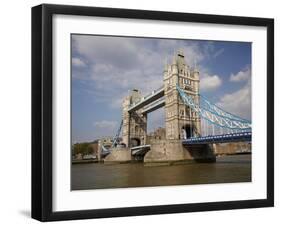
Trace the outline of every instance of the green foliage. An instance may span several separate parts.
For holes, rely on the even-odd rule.
[[[72,145],[72,154],[76,155],[77,154],[81,153],[82,155],[93,154],[94,151],[92,146],[90,145],[93,143],[85,142],[83,143],[77,143]]]

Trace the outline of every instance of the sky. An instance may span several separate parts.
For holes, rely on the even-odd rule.
[[[186,61],[192,68],[196,64],[200,74],[200,93],[208,99],[223,109],[246,119],[251,120],[251,43],[243,42],[233,42],[201,40],[185,40],[149,38],[79,35],[72,34],[71,38],[72,48],[72,129],[72,143],[90,141],[107,136],[114,136],[120,124],[122,112],[121,106],[123,98],[128,95],[130,90],[137,88],[144,95],[163,85],[163,71],[165,62],[171,63],[174,52],[181,48],[184,52]],[[164,109],[162,108],[148,115],[148,133],[159,127],[164,127]]]

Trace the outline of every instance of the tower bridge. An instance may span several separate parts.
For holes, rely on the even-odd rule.
[[[215,145],[218,143],[247,142],[251,142],[251,122],[224,110],[212,103],[200,94],[200,80],[199,71],[196,67],[192,68],[186,63],[184,52],[179,50],[174,56],[171,64],[165,64],[163,74],[163,86],[153,91],[144,97],[138,89],[131,90],[131,94],[124,98],[122,105],[122,121],[116,137],[119,138],[122,126],[122,140],[131,154],[131,159],[135,156],[142,156],[146,162],[161,161],[173,161],[189,159],[214,160]],[[147,143],[147,114],[162,107],[165,109],[165,123],[166,135],[165,139]]]

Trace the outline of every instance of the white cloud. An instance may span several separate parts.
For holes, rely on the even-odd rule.
[[[133,44],[138,40],[130,39],[124,41],[124,39],[120,37],[100,36],[90,36],[78,35],[73,37],[73,46],[74,50],[85,57],[90,63],[101,64],[110,64],[116,67],[129,69],[131,67],[136,64],[137,60],[137,46]]]
[[[105,128],[112,129],[116,128],[117,122],[115,121],[101,120],[103,121],[98,121],[94,123],[94,126],[98,128],[103,128],[101,129]]]
[[[244,86],[240,89],[232,93],[224,95],[217,104],[219,106],[223,109],[234,114],[247,119],[251,119],[251,84],[250,79],[245,86]]]
[[[212,42],[207,42],[202,48],[197,41],[155,39],[129,38],[98,36],[84,36],[78,35],[73,37],[73,47],[75,52],[86,59],[88,67],[87,73],[78,71],[74,77],[75,79],[93,81],[93,88],[88,92],[94,92],[98,97],[98,101],[102,101],[109,106],[113,108],[120,108],[122,99],[128,94],[128,90],[135,88],[141,90],[142,94],[146,94],[151,91],[160,87],[163,83],[163,70],[165,58],[167,58],[170,64],[175,50],[183,49],[187,63],[193,68],[195,62],[199,63],[206,58],[210,58],[215,50]],[[222,82],[218,75],[206,75],[202,76],[201,87],[202,90],[213,90],[220,86]]]
[[[221,87],[222,81],[218,75],[210,75],[205,73],[203,74],[202,75],[202,76],[200,80],[200,89],[203,91],[211,91],[217,89],[220,85]]]
[[[206,49],[209,51],[209,48],[205,48],[203,50],[199,47],[198,43],[193,41],[189,41],[186,45],[186,41],[180,40],[166,40],[164,39],[159,41],[157,46],[161,54],[162,60],[163,61],[164,61],[166,57],[168,61],[171,62],[175,51],[179,50],[177,49],[182,49],[185,54],[185,59],[187,63],[188,64],[193,67],[195,62],[199,62],[203,60],[207,55],[208,54],[204,53],[208,51]],[[210,45],[207,42],[206,45]]]
[[[85,67],[86,65],[84,61],[83,61],[79,58],[77,58],[73,57],[72,60],[72,65],[78,67]]]
[[[240,71],[236,74],[231,74],[230,77],[230,81],[233,82],[247,81],[251,76],[251,71],[249,67],[246,67],[246,68]]]

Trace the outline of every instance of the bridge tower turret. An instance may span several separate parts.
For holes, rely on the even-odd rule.
[[[195,104],[196,102],[199,106],[200,98],[200,78],[199,71],[195,62],[193,73],[194,92],[194,96]],[[195,127],[197,131],[196,130],[196,135],[200,135],[201,133],[201,122],[200,118],[198,114],[194,112],[194,121]]]
[[[127,147],[129,146],[130,136],[130,113],[128,111],[130,104],[130,96],[126,96],[123,100],[122,105],[122,118],[123,122],[122,131],[122,141]]]
[[[176,55],[174,55],[172,65],[171,64],[172,71],[172,75],[177,75],[178,73],[178,68]]]
[[[166,139],[183,139],[200,134],[200,120],[199,116],[183,103],[176,88],[177,83],[188,95],[190,95],[199,102],[199,70],[192,70],[186,62],[184,52],[180,49],[173,57],[172,64],[165,66],[164,73],[164,85],[165,107],[165,117],[166,135]]]
[[[147,115],[141,113],[141,110],[135,111],[130,113],[128,112],[129,106],[130,106],[137,103],[137,102],[141,101],[142,97],[142,96],[139,90],[135,89],[133,89],[130,94],[130,95],[124,98],[122,106],[123,108],[122,118],[123,120],[123,129],[122,131],[123,143],[125,143],[127,147],[131,147],[136,146],[143,145],[146,143],[147,123]]]

